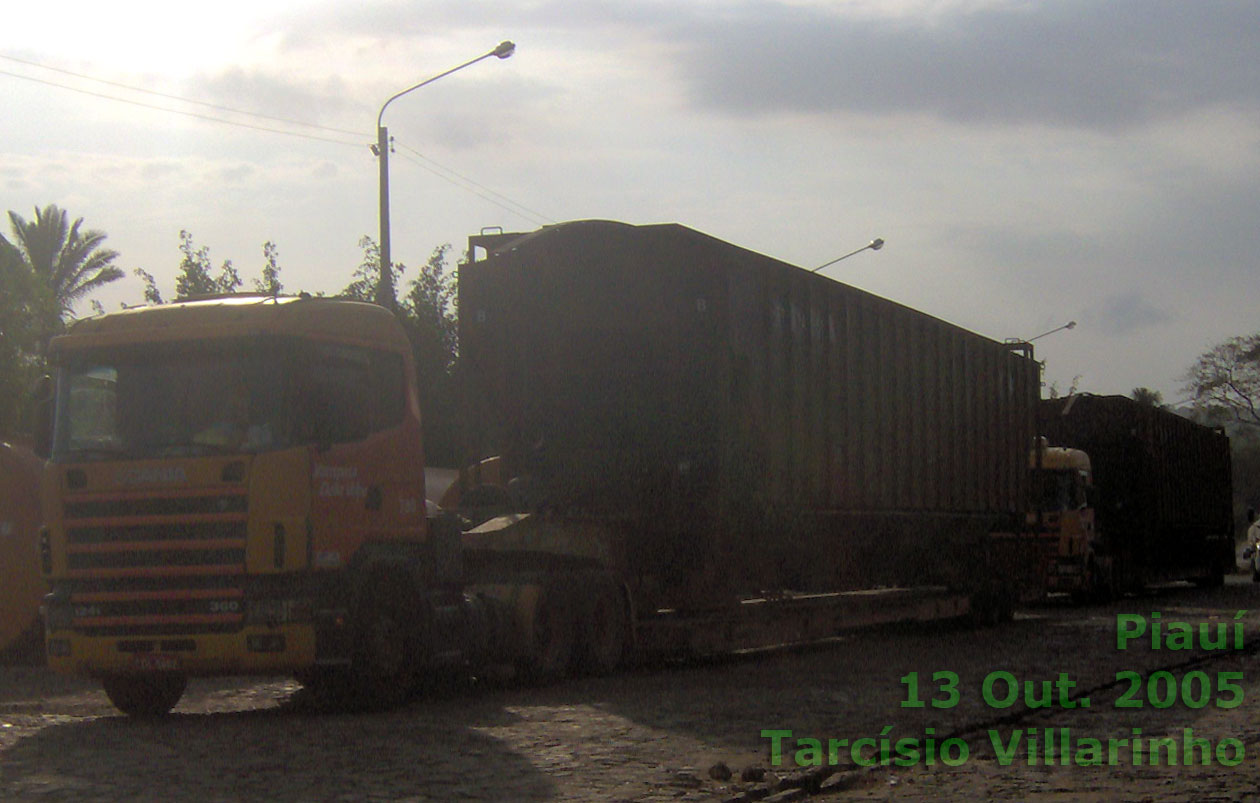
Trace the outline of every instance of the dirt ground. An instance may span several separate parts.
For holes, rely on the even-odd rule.
[[[227,678],[194,682],[173,716],[137,721],[117,714],[94,684],[29,668],[0,668],[0,799],[8,801],[235,800],[338,801],[708,801],[1009,799],[1014,800],[1237,800],[1260,798],[1260,678],[1254,662],[1260,642],[1260,587],[1235,576],[1223,590],[1176,588],[1103,606],[1076,608],[1057,603],[1022,610],[1013,623],[981,631],[939,624],[857,633],[814,647],[639,670],[608,678],[579,678],[545,688],[475,687],[434,692],[390,713],[317,713],[294,682]],[[1117,650],[1117,615],[1138,614],[1153,622],[1156,611],[1166,636],[1173,621],[1225,625],[1229,646],[1218,650],[1153,650],[1147,635]],[[1158,767],[1126,746],[1107,756],[1107,738],[1141,738],[1202,739],[1208,746],[1172,762],[1165,743]],[[1029,710],[1022,702],[1001,708],[1011,678],[1031,684],[1035,704],[1047,680],[1053,706]],[[854,766],[851,742],[868,737],[857,758],[877,762],[881,733],[903,765]],[[958,766],[927,762],[928,739],[944,752]],[[917,673],[919,707],[906,707],[909,673]],[[1018,731],[1023,740],[1004,765],[992,744],[1005,751]],[[781,762],[773,765],[772,740],[762,731],[780,731]],[[1102,766],[1081,766],[1091,761],[1089,740],[1100,740]],[[917,741],[917,755],[896,752],[901,739]],[[1242,649],[1234,649],[1234,622],[1246,626]],[[1067,728],[1071,759],[1056,754],[1063,732]],[[940,684],[946,671],[958,676],[953,692]],[[1045,741],[1057,744],[1052,764],[1045,763]],[[847,740],[831,762],[829,740]],[[1136,672],[1135,692],[1118,671]],[[1037,738],[1036,763],[1023,746]],[[1116,707],[1121,699],[1142,708]]]

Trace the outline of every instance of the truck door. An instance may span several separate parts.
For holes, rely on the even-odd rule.
[[[301,437],[311,448],[312,536],[312,562],[315,568],[337,568],[347,564],[362,544],[400,537],[424,537],[424,481],[419,418],[408,392],[402,354],[339,344],[318,343],[304,349],[299,356],[293,391]]]

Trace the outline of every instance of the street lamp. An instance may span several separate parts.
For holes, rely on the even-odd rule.
[[[381,107],[377,121],[377,144],[371,148],[379,159],[379,220],[380,232],[379,253],[380,273],[374,298],[377,304],[393,309],[395,298],[392,277],[392,269],[390,233],[388,168],[389,138],[387,128],[382,125],[383,115],[389,104],[400,97],[464,68],[491,57],[506,59],[515,52],[515,44],[510,41],[504,41],[491,51],[412,86],[390,97]]]
[[[867,244],[862,247],[823,264],[812,270],[811,272],[815,273],[840,261],[866,250],[879,251],[884,245],[885,241],[881,238],[875,238]]]
[[[1024,341],[1029,343],[1060,331],[1074,329],[1077,324],[1075,321],[1070,321],[1065,324],[1031,338]]]
[[[1060,331],[1075,329],[1077,321],[1070,321],[1065,324],[1057,327],[1028,339],[1024,339],[1016,337],[1008,337],[1004,341],[1010,349],[1023,352],[1024,356],[1033,359],[1033,349],[1032,342]],[[1044,370],[1044,362],[1040,364]]]

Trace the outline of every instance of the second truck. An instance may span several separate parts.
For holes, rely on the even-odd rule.
[[[1198,424],[1172,412],[1124,397],[1083,394],[1040,402],[1038,428],[1044,437],[1030,459],[1034,482],[1034,513],[1029,517],[1046,552],[1048,591],[1066,592],[1080,600],[1101,600],[1154,583],[1187,580],[1203,585],[1220,585],[1235,563],[1229,438],[1219,429]]]

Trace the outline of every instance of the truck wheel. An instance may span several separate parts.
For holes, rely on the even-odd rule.
[[[350,679],[357,702],[365,707],[381,709],[394,707],[406,701],[415,689],[418,669],[417,640],[404,604],[388,592],[371,597],[360,613]]]
[[[295,680],[301,684],[308,696],[308,702],[312,703],[319,709],[345,707],[352,699],[354,690],[349,670],[343,666],[329,667],[317,666],[303,670],[295,675]]]
[[[614,584],[601,584],[593,591],[579,631],[580,635],[577,653],[579,667],[582,671],[596,675],[606,675],[616,670],[622,662],[627,644],[627,620],[625,602]]]
[[[1114,601],[1118,595],[1113,571],[1111,567],[1104,568],[1091,558],[1087,567],[1088,601],[1097,604],[1104,604]]]
[[[974,593],[970,599],[970,610],[969,619],[973,625],[981,627],[988,627],[1011,622],[1014,618],[1014,600],[1009,592],[1002,590],[990,590]]]
[[[182,697],[187,685],[187,679],[184,675],[171,673],[108,676],[103,679],[104,690],[114,706],[126,714],[137,717],[154,717],[169,713]]]
[[[526,630],[522,656],[518,661],[518,673],[524,678],[533,682],[543,682],[558,679],[567,673],[573,657],[576,625],[573,609],[566,595],[555,586],[546,587],[535,604]]]
[[[1219,588],[1223,586],[1225,581],[1225,573],[1223,567],[1215,567],[1206,575],[1194,580],[1194,584],[1200,588]]]

